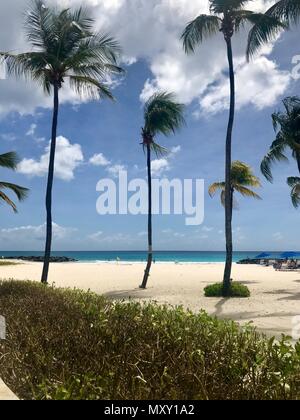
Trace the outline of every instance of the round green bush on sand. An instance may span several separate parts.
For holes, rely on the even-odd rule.
[[[250,297],[250,292],[247,286],[237,282],[232,282],[231,284],[229,296],[227,297],[242,298],[246,298]],[[206,298],[207,297],[223,297],[223,284],[221,283],[215,283],[217,284],[210,285],[208,286],[204,289]]]

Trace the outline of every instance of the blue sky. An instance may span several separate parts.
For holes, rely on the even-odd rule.
[[[113,90],[118,102],[81,103],[67,90],[63,93],[58,132],[60,148],[58,152],[59,162],[55,179],[53,210],[55,225],[54,250],[143,250],[147,245],[145,216],[99,216],[96,211],[96,184],[102,178],[108,178],[119,166],[127,169],[130,178],[145,177],[145,158],[140,145],[143,102],[156,89],[174,90],[180,100],[185,102],[187,126],[174,137],[159,139],[160,143],[169,148],[180,146],[168,159],[167,166],[161,168],[159,175],[174,178],[200,178],[205,180],[206,189],[212,182],[224,179],[224,147],[227,118],[227,74],[224,42],[220,36],[198,51],[195,57],[186,59],[179,48],[176,35],[188,20],[196,15],[193,7],[183,8],[185,0],[155,0],[154,12],[143,0],[135,1],[145,7],[146,21],[133,25],[131,34],[127,24],[127,16],[134,6],[132,1],[114,0],[109,8],[107,1],[96,0],[92,9],[98,22],[116,34],[123,45],[126,63],[126,76]],[[292,207],[286,182],[287,176],[297,175],[296,163],[291,160],[290,165],[282,164],[274,167],[274,184],[266,183],[259,171],[259,165],[274,137],[270,115],[281,107],[280,102],[286,96],[300,94],[300,81],[291,77],[293,55],[300,55],[299,42],[299,28],[282,35],[275,45],[265,50],[249,65],[244,62],[245,33],[235,39],[238,94],[236,120],[233,142],[233,157],[251,165],[262,180],[261,202],[239,198],[240,208],[234,215],[235,250],[274,250],[299,249],[299,212]],[[47,156],[45,150],[49,142],[51,126],[51,110],[49,101],[36,86],[13,80],[0,80],[0,153],[15,150],[23,160],[17,173],[1,170],[1,179],[15,182],[30,188],[30,197],[20,205],[17,216],[1,204],[0,250],[43,250],[45,213],[44,204]],[[205,219],[202,226],[185,226],[184,216],[158,216],[154,218],[154,238],[156,250],[224,250],[224,212],[217,197],[213,200],[205,193]],[[1,19],[8,21],[7,25],[17,24],[20,2],[15,0],[10,7],[0,5]],[[164,36],[163,41],[154,39],[149,47],[150,37],[145,35],[145,26],[157,21],[157,12],[161,20],[159,28]],[[1,35],[5,48],[16,46],[20,50],[26,48],[21,37]],[[100,153],[106,160],[106,166],[95,166],[89,160]],[[258,9],[262,7],[261,1],[256,1]]]

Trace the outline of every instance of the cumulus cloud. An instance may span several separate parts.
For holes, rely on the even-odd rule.
[[[92,156],[89,161],[92,165],[97,166],[106,166],[110,165],[111,162],[101,153],[100,153]]]
[[[181,146],[176,146],[171,149],[169,154],[167,157],[153,160],[151,165],[152,171],[152,175],[157,177],[161,176],[166,172],[170,171],[172,167],[171,164],[172,159],[181,151]]]
[[[165,172],[170,170],[170,165],[168,160],[164,158],[163,159],[159,159],[153,160],[151,165],[152,171],[152,175],[155,176],[160,176]]]
[[[201,13],[208,13],[209,0],[121,0],[86,0],[85,4],[89,6],[96,20],[96,28],[111,32],[122,43],[124,54],[124,62],[129,65],[141,59],[148,61],[152,76],[146,82],[140,97],[144,101],[158,89],[174,91],[180,100],[187,104],[197,100],[199,111],[204,108],[209,112],[219,111],[227,107],[227,101],[228,83],[223,75],[227,68],[226,47],[221,35],[217,35],[203,44],[194,56],[185,56],[180,39],[180,35],[187,22]],[[237,75],[239,88],[238,97],[239,106],[254,105],[260,108],[273,104],[288,86],[290,80],[286,74],[279,69],[269,57],[272,47],[263,50],[250,66],[245,63],[237,69]],[[52,106],[52,98],[47,98],[39,88],[33,88],[32,83],[10,80],[0,82],[0,114],[16,111],[23,113],[32,113],[37,106],[48,107]],[[28,47],[22,34],[20,21],[24,7],[24,0],[13,0],[0,3],[1,44],[3,49],[25,51]],[[245,55],[247,32],[243,31],[234,39],[235,62],[239,63]],[[61,102],[80,103],[80,99],[67,87],[61,94]],[[255,0],[249,3],[251,9],[264,11],[273,1]],[[83,0],[47,0],[51,3],[59,3],[67,7],[81,4]],[[258,102],[254,100],[255,92],[259,94]],[[247,79],[247,85],[242,84]]]
[[[276,64],[265,57],[261,56],[251,63],[246,63],[243,59],[243,63],[237,66],[236,75],[236,103],[238,109],[244,106],[251,104],[258,109],[270,106],[276,103],[278,97],[282,96],[288,87],[291,80],[291,73],[279,70]],[[216,113],[225,109],[229,108],[229,88],[228,79],[222,76],[214,86],[208,89],[207,93],[200,99],[201,108],[211,113]]]
[[[71,144],[69,140],[62,136],[57,137],[57,142],[55,166],[55,176],[60,179],[66,181],[71,181],[74,177],[74,173],[76,169],[84,160],[82,150],[80,144]],[[33,177],[35,176],[42,177],[46,175],[48,171],[50,148],[50,141],[48,145],[45,149],[45,153],[37,160],[33,159],[23,159],[19,164],[17,170],[20,173]]]

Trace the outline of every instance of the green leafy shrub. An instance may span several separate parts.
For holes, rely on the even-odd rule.
[[[250,297],[250,292],[247,286],[237,282],[232,282],[231,284],[229,296],[227,297],[242,298],[246,298]],[[222,297],[223,295],[223,284],[221,283],[217,283],[212,285],[207,286],[204,290],[206,298],[207,297]]]
[[[0,341],[0,370],[2,378],[20,398],[25,399],[167,399],[300,399],[300,343],[294,347],[285,337],[278,343],[262,336],[249,326],[241,328],[235,323],[212,318],[203,312],[196,314],[177,308],[148,304],[113,302],[94,294],[77,291],[55,289],[31,283],[9,281],[0,283],[0,313],[7,318],[7,341]]]

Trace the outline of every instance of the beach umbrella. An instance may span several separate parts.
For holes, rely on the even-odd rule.
[[[281,257],[286,259],[290,258],[294,258],[298,256],[300,256],[300,252],[285,252],[281,254]]]
[[[270,257],[268,256],[272,255],[264,252],[260,254],[255,257],[256,259],[265,258]]]

